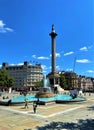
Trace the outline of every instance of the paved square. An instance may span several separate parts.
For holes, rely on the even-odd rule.
[[[0,106],[0,130],[37,130],[49,130],[49,129],[53,130],[56,129],[54,130],[60,129],[58,130],[64,129],[64,130],[68,128],[68,129],[72,129],[71,126],[75,129],[80,130],[81,123],[78,122],[80,121],[81,119],[83,123],[87,122],[89,127],[90,122],[89,124],[87,121],[91,120],[94,125],[94,95],[93,93],[90,97],[88,94],[85,96],[87,99],[87,101],[79,103],[61,104],[52,104],[43,106],[41,105],[37,107],[37,112],[38,113],[34,114],[32,104],[29,104],[29,108],[25,109],[24,106]],[[90,130],[93,130],[94,128],[93,129],[90,125]]]

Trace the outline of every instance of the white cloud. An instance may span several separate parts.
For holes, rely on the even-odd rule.
[[[50,57],[46,57],[42,56],[38,57],[36,55],[32,55],[33,58],[41,60],[46,60],[44,59],[48,60],[49,58]]]
[[[49,69],[52,69],[52,66],[49,66]]]
[[[41,66],[43,70],[47,70],[47,66],[45,65],[41,65]]]
[[[48,59],[46,60],[50,59],[48,57],[41,56],[39,57],[36,58],[42,60]]]
[[[88,49],[85,45],[84,47],[80,48],[80,51],[88,51]]]
[[[94,70],[87,70],[88,73],[94,73]]]
[[[41,65],[42,69],[43,69],[43,73],[47,73],[49,69],[50,68],[45,65]]]
[[[37,58],[36,55],[32,55],[33,58]]]
[[[19,63],[16,65],[23,65],[23,63]]]
[[[81,63],[89,63],[91,62],[87,59],[82,59],[80,60],[76,60],[76,62]]]
[[[58,64],[56,67],[57,70],[60,70],[60,66]],[[52,65],[51,67],[50,65],[48,69],[52,69]]]
[[[71,68],[67,68],[66,71],[73,71],[73,69]]]
[[[60,53],[56,53],[56,57],[61,57]]]
[[[11,66],[15,66],[15,64],[10,64]]]
[[[73,51],[69,52],[68,52],[63,55],[65,56],[70,55],[74,53]]]
[[[10,64],[11,66],[15,66],[18,65],[16,66],[23,65],[23,63],[19,63],[17,64]]]
[[[60,70],[60,66],[59,65],[55,67],[57,68],[55,69]]]
[[[9,27],[5,28],[7,32],[8,31],[13,32],[13,29],[11,28],[7,28]]]
[[[5,25],[1,19],[0,22],[0,28],[3,28]]]
[[[81,51],[87,51],[93,47],[93,45],[87,47],[85,46],[79,49]]]
[[[56,57],[61,57],[60,53],[56,53]],[[52,55],[53,54],[50,54],[50,58]]]
[[[13,32],[14,30],[12,28],[6,27],[5,28],[6,24],[5,25],[1,19],[0,21],[0,33],[2,33]]]
[[[53,54],[50,54],[50,58],[52,55]]]
[[[43,73],[47,73],[47,71],[43,70]]]

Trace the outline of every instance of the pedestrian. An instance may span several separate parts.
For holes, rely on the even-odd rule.
[[[40,104],[39,97],[36,103],[37,105],[41,105]]]
[[[28,99],[25,99],[25,108],[28,108]]]
[[[36,112],[37,105],[36,102],[33,102],[33,110],[35,114]]]

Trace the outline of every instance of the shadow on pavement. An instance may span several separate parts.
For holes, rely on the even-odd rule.
[[[78,120],[78,123],[76,123],[70,122],[72,123],[66,122],[67,123],[63,122],[65,123],[61,122],[51,122],[51,123],[41,127],[37,127],[37,130],[63,130],[61,129],[68,130],[94,130],[94,119],[87,119],[85,120]]]

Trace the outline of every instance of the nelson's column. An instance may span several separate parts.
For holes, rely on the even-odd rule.
[[[50,34],[49,35],[51,36],[51,40],[52,48],[51,47],[52,51],[51,53],[52,55],[52,60],[51,61],[52,65],[52,69],[51,74],[50,72],[47,76],[49,79],[51,87],[54,87],[57,83],[59,86],[59,75],[56,71],[56,39],[57,33],[55,32],[54,25],[52,25],[52,30]]]

